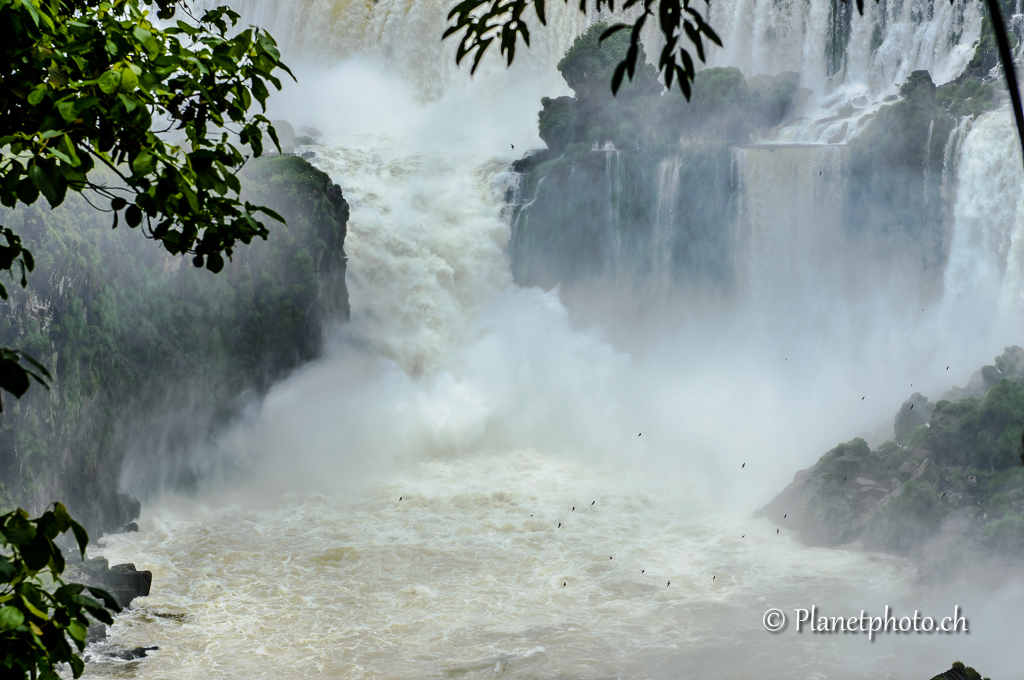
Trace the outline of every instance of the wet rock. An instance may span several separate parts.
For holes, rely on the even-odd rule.
[[[927,424],[935,405],[919,393],[915,393],[905,401],[896,415],[894,424],[895,440],[901,446],[905,444],[910,434],[918,427]]]
[[[886,495],[885,491],[877,488],[872,480],[881,476],[885,469],[863,440],[859,438],[838,446],[823,456],[815,466],[797,473],[792,483],[767,505],[756,513],[796,531],[804,542],[810,545],[837,546],[856,540],[859,532],[855,524],[856,520],[873,507]],[[858,478],[870,482],[866,485],[858,482]]]
[[[150,647],[138,647],[128,650],[124,650],[111,655],[124,660],[132,660],[144,658],[147,656],[148,652],[159,650],[159,646],[152,646]]]
[[[547,161],[558,157],[557,153],[549,149],[544,149],[540,150],[534,150],[528,151],[524,157],[515,161],[511,164],[513,171],[520,173],[530,172],[541,164]]]
[[[86,640],[87,644],[90,644],[103,641],[107,638],[107,629],[105,624],[101,623],[93,623],[88,626],[87,631]]]
[[[152,571],[138,571],[134,564],[121,564],[110,567],[107,560],[103,558],[95,558],[84,562],[69,560],[64,576],[69,581],[106,589],[114,596],[122,607],[128,607],[136,597],[144,597],[150,594],[152,583]]]

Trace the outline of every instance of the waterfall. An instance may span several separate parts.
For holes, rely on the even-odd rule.
[[[608,265],[612,272],[619,271],[625,261],[623,253],[623,235],[620,223],[620,202],[622,195],[622,179],[621,152],[615,149],[611,143],[606,143],[603,148],[593,150],[604,154],[604,166],[605,194],[607,198],[607,208],[608,242],[610,246],[608,254]]]
[[[947,82],[962,71],[973,54],[973,44],[979,36],[981,11],[978,3],[971,0],[936,3],[925,0],[886,0],[864,3],[864,16],[859,16],[849,3],[814,0],[731,0],[711,4],[710,18],[725,46],[713,54],[714,65],[736,65],[749,75],[796,71],[802,73],[804,84],[822,95],[833,89],[843,90],[850,100],[857,96],[890,94],[913,70],[928,69],[936,83]],[[842,68],[829,68],[830,57],[832,62],[842,62]],[[847,20],[843,8],[853,12]]]
[[[844,256],[841,222],[848,147],[844,145],[749,145],[735,148],[733,152],[739,206],[734,234],[738,284],[756,296],[791,296],[825,283]]]
[[[715,66],[738,66],[748,77],[761,73],[772,75],[786,71],[797,71],[812,95],[800,118],[773,134],[771,141],[787,143],[843,143],[860,133],[885,101],[895,94],[913,70],[928,70],[935,84],[947,83],[962,72],[973,55],[980,32],[981,8],[974,0],[934,3],[929,0],[885,0],[865,3],[863,17],[842,0],[729,0],[711,4],[710,19],[723,40],[724,48],[714,48],[709,62]]]
[[[971,636],[893,636],[870,643],[862,636],[769,635],[760,626],[766,607],[817,606],[822,615],[913,611],[948,595],[922,587],[911,562],[883,554],[809,547],[752,512],[823,451],[891,416],[911,384],[938,387],[931,333],[911,334],[919,324],[870,303],[852,315],[835,296],[849,258],[840,222],[849,159],[846,144],[748,145],[732,150],[736,211],[732,228],[738,288],[789,331],[809,291],[821,291],[826,321],[780,336],[758,330],[715,297],[676,310],[618,290],[584,291],[595,306],[613,306],[620,292],[637,314],[591,323],[553,291],[515,287],[509,269],[510,227],[502,207],[518,181],[508,166],[525,149],[539,148],[536,113],[540,97],[568,93],[554,65],[588,21],[574,4],[549,3],[546,29],[531,21],[531,44],[507,70],[494,45],[475,76],[454,66],[455,41],[440,41],[450,3],[433,0],[237,0],[238,10],[276,35],[301,81],[272,100],[269,115],[321,131],[313,161],[341,186],[352,209],[346,246],[352,319],[323,358],[274,387],[249,420],[218,444],[253,471],[251,479],[193,505],[178,499],[147,508],[138,533],[105,537],[104,556],[154,571],[158,585],[146,601],[120,615],[107,643],[120,651],[154,644],[160,649],[143,660],[92,663],[93,677],[182,678],[638,678],[800,676],[837,678],[918,674],[937,658],[1001,659],[991,675],[1013,675],[1013,626],[998,631],[975,596]],[[837,0],[714,0],[710,20],[726,43],[711,62],[740,65],[748,75],[798,69],[814,95],[803,119],[778,132],[775,140],[849,140],[911,69],[928,68],[939,83],[962,70],[978,33],[979,9],[975,1],[884,0],[859,17]],[[963,127],[957,221],[946,291],[985,289],[996,305],[1019,304],[1021,216],[1021,170],[1004,111]],[[700,202],[702,185],[680,187],[681,163],[668,159],[659,166],[651,260],[655,277],[669,277],[680,197]],[[634,248],[619,211],[633,200],[621,152],[598,148],[591,156],[595,194],[604,187],[614,239],[605,252],[620,261]],[[1019,594],[991,608],[1010,622],[1019,610]],[[531,209],[525,206],[517,232],[528,240]],[[944,152],[955,165],[960,142],[949,139]],[[993,272],[991,281],[977,279],[979,263]]]
[[[934,118],[929,122],[928,134],[926,139],[925,152],[925,157],[923,165],[923,172],[924,178],[923,185],[924,189],[923,198],[924,205],[927,206],[928,202],[928,194],[931,158],[932,139],[934,130]]]
[[[649,281],[654,290],[668,290],[673,282],[673,247],[678,227],[677,202],[681,161],[678,157],[662,161],[658,168],[657,206],[656,219],[650,253],[650,270]]]
[[[954,212],[954,229],[944,281],[944,301],[952,315],[984,327],[992,327],[995,332],[1005,334],[1019,332],[1024,309],[1024,176],[1012,118],[1005,108],[981,116],[965,135],[958,175],[959,185]]]

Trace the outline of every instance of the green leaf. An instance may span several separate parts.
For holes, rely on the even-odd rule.
[[[126,222],[130,228],[134,228],[141,224],[142,218],[142,210],[136,205],[130,205],[125,212],[125,218]]]
[[[44,169],[38,164],[32,164],[29,169],[29,176],[35,186],[44,196],[52,207],[59,205],[63,198],[63,193],[60,189],[61,178],[53,176],[50,171]]]
[[[155,171],[156,160],[148,151],[142,151],[135,159],[132,163],[132,168],[136,175],[147,175]]]
[[[118,90],[121,80],[119,73],[112,71],[108,71],[98,78],[98,85],[103,92],[107,94],[112,94]]]
[[[620,87],[628,65],[627,61],[624,60],[619,63],[614,72],[611,85],[613,95],[616,95]]]
[[[88,592],[95,597],[101,600],[107,608],[117,612],[121,611],[121,607],[117,600],[107,591],[103,589],[94,587],[87,587]]]
[[[6,358],[0,358],[0,389],[4,390],[19,398],[27,391],[30,385],[30,379],[27,372],[17,361]]]
[[[599,42],[602,42],[616,33],[623,30],[630,28],[630,25],[623,23],[618,23],[613,25],[604,31],[599,38]]]
[[[77,620],[72,620],[66,628],[73,639],[84,642],[87,634],[87,627],[83,625]]]
[[[33,603],[30,598],[23,593],[20,598],[21,602],[28,610],[31,614],[38,618],[45,620],[49,618],[47,613]],[[31,587],[38,589],[36,585]],[[23,584],[23,586],[27,584]]]
[[[14,606],[8,605],[0,607],[0,630],[12,630],[22,625],[24,621],[24,614]]]
[[[47,89],[45,85],[40,85],[30,92],[27,99],[28,103],[33,106],[37,106],[42,101],[45,96]]]
[[[213,273],[218,273],[223,269],[224,263],[223,257],[221,256],[219,252],[213,252],[206,258],[206,268]]]
[[[118,91],[126,93],[129,93],[133,91],[137,88],[139,83],[138,76],[132,66],[134,65],[127,65],[119,71],[119,80]]]

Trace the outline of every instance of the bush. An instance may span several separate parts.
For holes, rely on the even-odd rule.
[[[115,598],[103,589],[65,582],[61,577],[65,567],[65,559],[54,540],[60,535],[71,530],[83,559],[89,539],[85,529],[70,517],[62,504],[54,503],[52,509],[31,520],[27,512],[19,508],[0,517],[0,602],[0,675],[5,679],[59,680],[56,670],[61,663],[69,664],[76,679],[84,672],[84,662],[71,646],[69,638],[79,652],[84,650],[90,617],[107,624],[113,623],[111,613],[121,609]]]

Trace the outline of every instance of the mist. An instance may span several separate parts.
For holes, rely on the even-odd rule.
[[[454,67],[453,45],[438,42],[444,17],[432,3],[378,3],[366,10],[340,4],[330,21],[318,3],[242,5],[282,40],[299,80],[271,98],[268,115],[320,135],[301,150],[342,189],[352,211],[345,242],[350,319],[325,329],[322,355],[278,382],[197,455],[219,470],[186,492],[149,496],[138,534],[105,536],[103,555],[154,570],[155,594],[111,629],[116,645],[160,644],[138,676],[247,677],[678,677],[682,669],[719,678],[933,676],[958,657],[993,678],[1016,672],[1010,630],[1024,598],[1017,572],[983,565],[950,584],[922,580],[912,559],[857,549],[808,547],[793,533],[753,514],[834,446],[860,436],[876,447],[893,437],[893,416],[916,391],[935,400],[1020,339],[1019,202],[1005,199],[1022,184],[1007,111],[997,108],[937,141],[939,174],[922,167],[924,192],[950,188],[944,168],[960,169],[955,193],[945,193],[935,261],[916,237],[856,227],[847,194],[851,168],[847,148],[913,72],[927,67],[940,86],[966,69],[980,19],[961,3],[913,29],[907,16],[870,52],[875,5],[853,27],[842,74],[808,49],[775,48],[762,32],[747,39],[735,17],[765,13],[764,3],[733,3],[711,17],[729,27],[711,65],[741,67],[745,78],[799,70],[807,95],[780,124],[754,130],[733,149],[722,271],[650,276],[661,241],[642,242],[613,268],[603,260],[584,277],[553,267],[544,283],[523,279],[510,246],[532,199],[511,163],[545,146],[536,125],[541,98],[573,95],[554,64],[594,19],[561,8],[509,70],[490,54],[475,77]],[[765,609],[815,605],[833,616],[923,611],[944,616],[957,604],[969,617],[971,634],[951,636],[822,636],[766,633],[759,620]],[[787,162],[765,145],[802,143]],[[818,3],[803,42],[810,45],[824,11]],[[959,40],[927,50],[952,24]],[[118,665],[100,660],[91,673],[114,676]],[[603,174],[617,156],[607,152],[596,165]],[[907,45],[919,46],[909,60],[896,58]],[[899,169],[878,181],[903,181]]]

